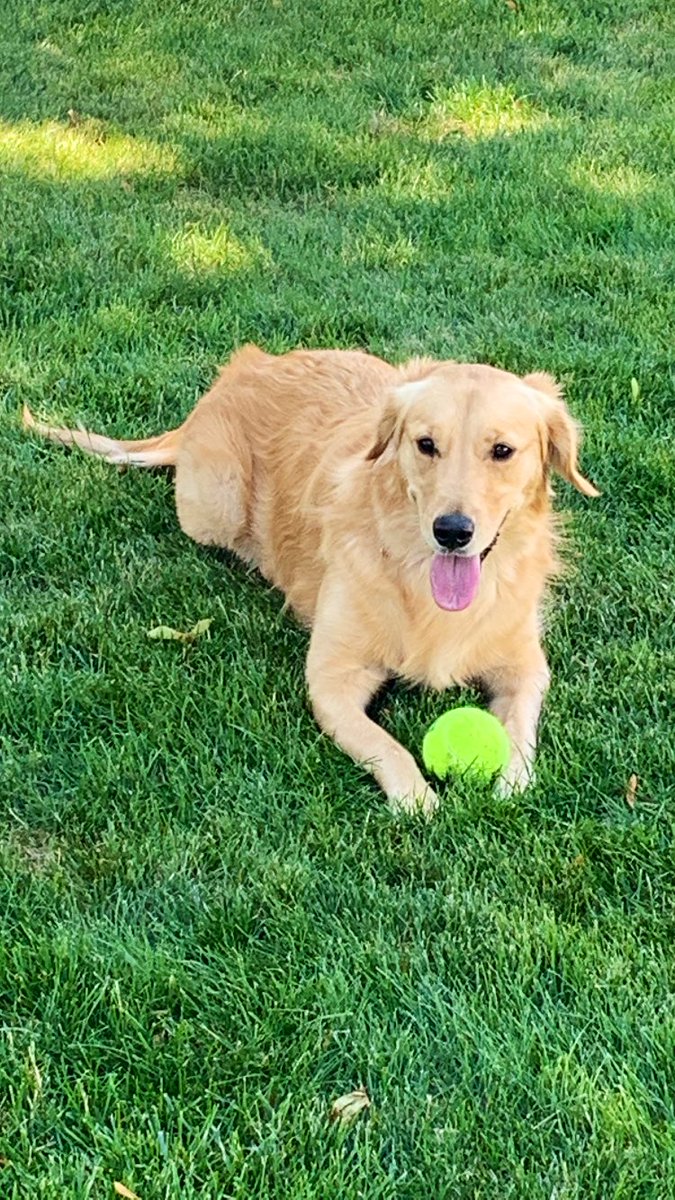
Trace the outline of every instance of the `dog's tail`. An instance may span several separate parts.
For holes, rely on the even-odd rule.
[[[135,440],[118,440],[81,429],[69,429],[50,426],[36,421],[28,406],[23,407],[23,426],[46,438],[68,445],[75,445],[87,453],[101,457],[111,463],[121,465],[125,464],[148,468],[175,465],[182,432],[182,426],[149,439]]]

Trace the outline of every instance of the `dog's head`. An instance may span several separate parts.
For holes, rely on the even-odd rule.
[[[388,397],[369,459],[394,463],[402,478],[410,505],[416,510],[422,540],[428,548],[431,564],[431,583],[434,599],[442,607],[456,612],[469,606],[478,591],[481,563],[498,538],[507,518],[532,505],[546,492],[549,470],[555,470],[587,496],[597,496],[596,488],[578,471],[578,429],[562,400],[560,388],[550,376],[540,373],[519,377],[488,366],[443,363],[431,369],[423,378],[402,384]]]

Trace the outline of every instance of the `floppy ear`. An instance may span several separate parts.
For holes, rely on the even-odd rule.
[[[366,456],[367,460],[373,460],[381,457],[395,439],[397,444],[400,440],[405,412],[409,404],[425,391],[426,381],[426,376],[403,383],[391,391],[386,401],[379,423],[374,444]]]
[[[539,392],[546,401],[546,415],[547,441],[546,460],[549,466],[585,495],[591,497],[596,497],[600,494],[593,484],[581,474],[578,468],[578,453],[580,438],[580,428],[571,416],[562,398],[562,390],[559,384],[547,373],[533,373],[524,377],[524,383]]]
[[[379,421],[374,442],[366,456],[367,461],[379,459],[389,446],[396,432],[401,414],[400,406],[395,390],[387,399]]]

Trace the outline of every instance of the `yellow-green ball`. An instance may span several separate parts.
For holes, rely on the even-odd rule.
[[[430,727],[423,740],[422,753],[425,768],[442,780],[449,774],[458,775],[469,774],[487,781],[507,766],[511,753],[511,743],[505,728],[495,716],[484,710],[471,706],[466,706],[445,712]]]

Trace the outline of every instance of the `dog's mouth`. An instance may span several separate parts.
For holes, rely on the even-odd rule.
[[[431,565],[430,576],[432,595],[437,605],[444,610],[458,612],[468,608],[475,598],[479,588],[482,563],[495,545],[501,530],[501,526],[492,542],[480,554],[466,555],[441,552],[434,554]]]

